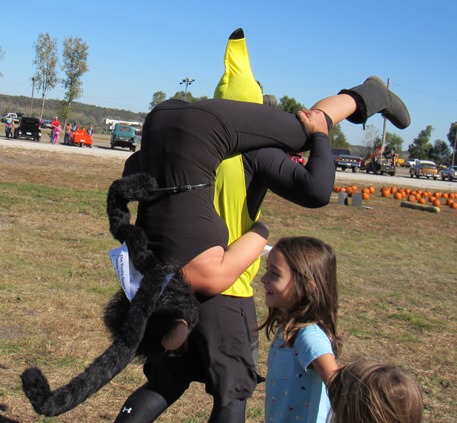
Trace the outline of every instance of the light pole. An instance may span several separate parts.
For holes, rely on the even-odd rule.
[[[180,82],[180,85],[185,84],[185,87],[184,100],[186,100],[188,87],[190,85],[195,81],[195,79],[191,79],[187,77]]]

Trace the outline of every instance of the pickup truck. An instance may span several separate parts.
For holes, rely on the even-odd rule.
[[[7,118],[11,117],[13,120],[14,124],[18,124],[20,120],[20,116],[22,115],[18,115],[17,113],[7,113],[6,115],[2,116],[1,122],[6,122]]]
[[[358,156],[352,155],[349,150],[345,149],[337,149],[335,148],[331,150],[333,159],[335,163],[335,168],[341,168],[342,171],[344,171],[348,168],[351,168],[352,172],[355,173],[361,168],[362,158]]]

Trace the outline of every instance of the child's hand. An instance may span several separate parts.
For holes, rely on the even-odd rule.
[[[327,122],[324,113],[319,110],[310,109],[312,110],[301,110],[297,112],[297,116],[307,136],[310,136],[315,133],[320,132],[328,135],[328,131]]]

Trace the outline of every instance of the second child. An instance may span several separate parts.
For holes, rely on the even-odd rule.
[[[261,279],[265,289],[265,302],[269,310],[267,318],[260,328],[265,328],[268,339],[274,335],[268,357],[266,383],[265,422],[325,422],[331,408],[326,391],[326,384],[338,367],[336,360],[340,347],[340,341],[336,333],[336,325],[338,302],[336,271],[336,258],[332,248],[320,240],[309,237],[291,237],[280,239],[270,252],[267,261],[267,271]]]

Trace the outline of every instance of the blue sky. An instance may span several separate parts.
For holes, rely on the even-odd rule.
[[[94,105],[146,112],[154,92],[161,90],[170,96],[184,88],[180,83],[185,76],[196,80],[189,88],[194,96],[211,96],[223,70],[223,57],[228,36],[239,26],[244,29],[255,77],[262,82],[266,94],[293,97],[308,108],[320,98],[337,93],[339,89],[354,86],[373,74],[391,82],[391,89],[398,93],[409,107],[412,119],[411,128],[401,131],[389,124],[387,130],[402,136],[404,150],[427,125],[433,125],[432,140],[446,140],[451,123],[457,121],[457,2],[453,0],[387,0],[383,1],[361,0],[288,0],[180,1],[131,0],[93,1],[82,0],[62,5],[45,0],[38,3],[26,0],[21,3],[21,10],[30,10],[18,17],[15,12],[3,17],[0,27],[0,44],[5,54],[0,63],[0,94],[31,96],[31,78],[34,73],[33,61],[35,54],[33,45],[41,31],[58,40],[60,57],[65,37],[81,37],[89,46],[89,72],[83,76],[84,95],[77,101]],[[351,144],[363,144],[364,133],[360,126],[343,123],[342,128]],[[63,98],[64,90],[60,85],[47,96],[57,99]],[[382,132],[383,120],[377,116],[368,121]]]

